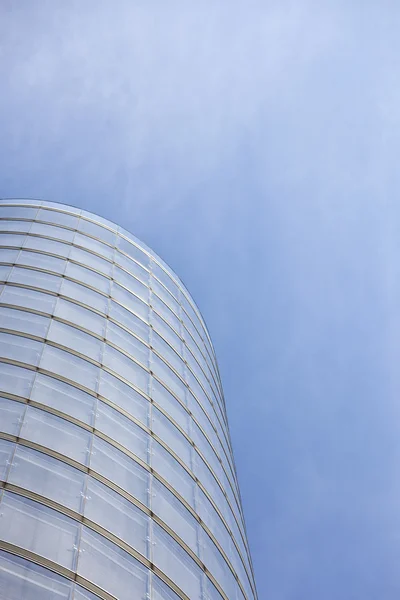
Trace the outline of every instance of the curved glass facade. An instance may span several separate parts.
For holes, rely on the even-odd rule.
[[[90,599],[119,600],[153,599],[228,600],[255,599],[256,594],[219,373],[210,337],[200,314],[181,281],[158,256],[124,229],[91,213],[68,206],[35,200],[0,200],[0,598],[10,600]]]

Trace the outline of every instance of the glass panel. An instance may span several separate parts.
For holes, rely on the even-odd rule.
[[[39,288],[53,292],[58,293],[62,281],[61,277],[41,272],[36,270],[20,268],[21,267],[14,267],[9,278],[9,282],[16,283]]]
[[[144,283],[144,284],[148,285],[149,279],[149,272],[136,262],[125,255],[121,254],[120,252],[116,251],[115,256],[115,262]]]
[[[8,482],[46,497],[71,509],[80,512],[86,474],[60,461],[32,449],[21,446],[17,446],[8,478]]]
[[[93,594],[79,585],[75,584],[73,598],[73,600],[99,600],[99,596]]]
[[[47,338],[52,341],[76,351],[99,362],[101,359],[102,349],[104,345],[102,341],[71,326],[53,320],[50,327]]]
[[[180,600],[173,590],[170,588],[160,579],[152,572],[152,594],[151,596],[152,600]]]
[[[94,213],[84,210],[81,211],[82,218],[84,217],[90,220],[103,225],[113,230],[117,230],[117,225],[109,220]]]
[[[200,545],[202,557],[201,557],[206,566],[218,582],[229,598],[234,598],[236,583],[233,574],[219,551],[211,539],[202,528],[200,531],[201,538]]]
[[[20,436],[43,446],[45,446],[73,459],[82,464],[88,464],[90,443],[92,434],[78,426],[61,418],[31,406],[28,406],[22,426]]]
[[[193,479],[181,465],[174,459],[172,455],[153,439],[152,450],[152,468],[162,477],[187,501],[190,506],[194,507],[194,493],[195,483]]]
[[[106,325],[106,319],[102,316],[97,314],[90,310],[68,301],[60,298],[58,299],[54,313],[55,316],[68,321],[82,327],[104,337]]]
[[[111,295],[114,300],[127,307],[128,309],[133,311],[137,314],[144,319],[148,320],[149,309],[148,305],[143,302],[130,292],[117,284],[113,281],[111,291]]]
[[[158,265],[154,260],[152,260],[151,269],[152,272],[164,285],[177,300],[179,300],[179,291],[177,285],[165,271],[165,270]]]
[[[68,230],[61,227],[34,222],[31,229],[30,233],[54,238],[58,240],[68,242],[72,242],[75,235],[75,231]]]
[[[22,250],[19,255],[16,263],[20,265],[32,266],[37,268],[55,272],[56,273],[63,274],[64,270],[65,270],[66,260],[47,255],[40,253],[32,251],[26,251]]]
[[[169,326],[166,322],[153,311],[150,311],[151,322],[156,331],[175,349],[178,354],[182,355],[183,349],[183,345],[181,340],[178,336]]]
[[[127,500],[106,486],[90,477],[88,481],[88,485],[86,494],[87,498],[85,505],[85,517],[95,522],[115,535],[120,539],[124,541],[143,555],[148,557],[148,544],[147,540],[148,534],[149,518],[144,512]]]
[[[111,301],[109,314],[110,318],[120,323],[140,337],[147,342],[149,338],[149,326],[130,311],[124,308],[115,302]],[[132,304],[131,308],[134,310],[134,306]],[[141,302],[138,299],[137,302]],[[132,296],[133,300],[135,298]]]
[[[130,257],[134,259],[142,265],[147,268],[149,268],[149,264],[150,260],[148,255],[143,252],[136,246],[129,241],[122,237],[118,236],[117,246],[120,251],[125,253]]]
[[[85,360],[78,357],[70,353],[51,346],[45,345],[40,364],[40,368],[74,381],[93,391],[96,389],[99,372],[99,368]]]
[[[0,333],[0,357],[27,363],[37,366],[39,362],[41,352],[43,347],[43,343],[39,342],[20,336],[4,333]]]
[[[201,600],[201,584],[202,572],[200,568],[180,546],[159,526],[153,522],[153,562],[158,567],[172,580],[189,596],[191,600]]]
[[[149,356],[150,352],[149,348],[135,337],[122,328],[111,322],[108,322],[108,325],[106,335],[107,340],[114,344],[126,352],[135,359],[137,360],[147,367],[149,364]]]
[[[0,261],[4,263],[14,263],[16,260],[20,251],[18,250],[14,250],[2,248],[0,248]]]
[[[70,257],[71,262],[72,260],[94,269],[106,275],[111,275],[112,267],[112,263],[107,261],[100,257],[78,247],[72,246]]]
[[[149,299],[149,288],[133,276],[116,266],[114,266],[114,272],[113,277],[116,282],[126,288],[140,298],[145,302],[148,303]]]
[[[98,238],[103,241],[114,246],[116,241],[116,233],[110,230],[100,226],[90,221],[81,218],[78,226],[78,230]]]
[[[74,240],[74,245],[81,246],[99,254],[102,257],[113,260],[114,249],[101,242],[80,233],[77,233]]]
[[[156,514],[198,555],[198,529],[200,526],[196,520],[176,497],[161,483],[157,479],[153,478],[152,491],[152,511]]]
[[[69,600],[72,583],[64,578],[56,574],[49,570],[14,555],[0,551],[0,592],[2,600]]]
[[[202,520],[221,545],[225,551],[230,557],[231,539],[227,529],[212,505],[200,488],[197,488],[196,493],[196,511]]]
[[[168,392],[166,388],[159,383],[155,378],[151,378],[151,396],[155,402],[169,414],[182,428],[188,434],[190,418],[188,413],[173,395]]]
[[[25,397],[28,397],[30,392],[35,374],[35,371],[31,371],[17,366],[0,363],[0,391],[14,394]]]
[[[65,276],[82,282],[108,295],[110,290],[110,280],[96,272],[71,262],[67,262],[67,267],[65,272]]]
[[[169,420],[155,407],[153,407],[152,414],[152,430],[179,458],[191,469],[191,445],[189,442]]]
[[[101,369],[100,375],[99,394],[140,421],[146,425],[148,424],[149,410],[150,402],[135,390],[115,377]]]
[[[105,348],[103,361],[104,365],[146,393],[148,393],[149,379],[149,373],[132,360],[120,352],[106,344]]]
[[[8,234],[4,233],[6,234],[0,234],[0,246],[8,246],[21,247],[26,237],[25,235],[11,234],[12,233]]]
[[[11,232],[26,233],[30,230],[31,226],[31,222],[19,221],[14,221],[0,220],[0,232]]]
[[[14,451],[15,445],[14,443],[4,440],[0,439],[0,480],[5,481],[8,469],[11,462],[11,458]],[[1,418],[3,417],[1,405],[1,397],[0,399],[0,412]]]
[[[25,207],[7,206],[0,206],[0,218],[20,218],[29,220],[34,219],[37,212],[36,208]]]
[[[180,333],[181,327],[179,319],[175,315],[155,294],[152,294],[151,299],[151,304],[153,309],[173,328],[175,332]]]
[[[24,248],[27,248],[44,252],[56,255],[62,257],[67,258],[69,255],[71,247],[70,245],[62,242],[51,240],[44,238],[36,237],[27,235],[24,245]]]
[[[156,293],[156,295],[170,308],[179,319],[180,309],[179,305],[177,301],[166,289],[158,280],[152,277],[151,282],[152,291]]]
[[[113,440],[121,445],[143,460],[144,462],[148,462],[148,455],[149,435],[135,423],[128,418],[106,404],[99,402],[98,404],[95,428],[102,432]]]
[[[178,355],[164,339],[157,334],[154,329],[152,340],[152,345],[154,348],[165,360],[167,362],[183,377],[185,373],[185,365],[181,356]]]
[[[79,556],[78,565],[78,573],[102,588],[120,600],[142,600],[146,597],[149,573],[147,569],[127,553],[99,535],[83,527],[80,547],[82,551]]]
[[[149,472],[131,458],[110,444],[94,436],[93,441],[93,445],[91,457],[90,468],[111,481],[146,505],[148,505]]]
[[[39,221],[44,221],[57,224],[74,229],[77,227],[78,217],[64,213],[52,210],[48,210],[41,208],[38,212],[36,219]]]
[[[0,265],[0,281],[4,281],[3,282],[7,281],[8,278],[11,271],[11,267],[10,266],[6,266]]]
[[[1,303],[19,306],[27,308],[31,308],[45,313],[52,314],[57,297],[32,290],[7,285],[4,288],[0,298]]]
[[[194,472],[202,484],[221,511],[223,511],[227,503],[226,499],[221,489],[205,463],[197,453],[195,453],[194,460]]]
[[[96,398],[70,385],[53,378],[38,373],[33,388],[31,395],[31,400],[49,406],[72,416],[81,421],[91,425],[94,420],[94,414],[96,402]]]
[[[1,503],[2,518],[0,520],[0,537],[5,541],[36,553],[57,563],[69,569],[73,569],[75,555],[74,546],[76,544],[79,524],[71,519],[43,505],[5,491]]]
[[[108,298],[80,284],[64,279],[61,287],[60,294],[69,297],[89,306],[105,314],[106,314],[108,305]]]
[[[186,386],[182,380],[178,378],[178,376],[156,355],[152,352],[151,359],[151,369],[154,373],[176,396],[181,402],[185,403],[186,395]]]
[[[18,436],[20,431],[21,424],[26,407],[24,403],[19,402],[1,397],[0,398],[0,431],[13,435]]]
[[[10,308],[0,306],[0,327],[6,329],[11,329],[17,331],[24,332],[44,338],[48,329],[50,321],[47,317],[40,316],[32,313]]]

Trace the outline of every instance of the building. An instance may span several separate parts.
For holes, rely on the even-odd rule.
[[[202,317],[181,281],[157,255],[121,227],[93,214],[69,206],[33,200],[0,200],[0,598],[10,600],[68,600],[205,599],[252,600],[256,595],[220,379],[212,344]]]

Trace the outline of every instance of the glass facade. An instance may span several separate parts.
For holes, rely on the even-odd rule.
[[[249,600],[257,598],[217,362],[204,321],[182,282],[158,256],[124,229],[96,215],[70,206],[35,200],[9,199],[0,202],[0,599],[134,600],[138,599]]]

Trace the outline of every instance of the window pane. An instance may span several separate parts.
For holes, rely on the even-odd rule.
[[[20,306],[26,308],[31,308],[35,310],[49,314],[53,312],[56,300],[56,296],[52,296],[44,293],[19,287],[9,286],[7,284],[4,288],[0,296],[0,302],[6,304]]]
[[[93,287],[94,288],[108,295],[110,288],[110,280],[104,276],[90,269],[81,266],[71,262],[67,262],[67,267],[65,272],[65,276],[75,279]]]
[[[154,600],[179,600],[179,597],[175,594],[176,593],[152,572],[152,594],[151,598]]]
[[[82,249],[75,246],[72,246],[70,257],[69,257],[71,261],[75,261],[84,265],[92,268],[106,275],[111,275],[112,267],[112,263],[92,253]]]
[[[143,283],[147,285],[149,281],[149,272],[136,262],[127,256],[120,253],[121,252],[116,251],[115,256],[115,262],[129,272],[142,281]]]
[[[78,357],[70,353],[48,345],[45,346],[40,363],[40,368],[74,381],[93,391],[96,389],[99,372],[99,368],[85,360]]]
[[[112,231],[85,219],[81,218],[78,226],[78,230],[98,238],[103,241],[108,243],[114,246],[116,239],[116,232]]]
[[[147,268],[149,267],[149,262],[150,260],[148,255],[143,252],[136,246],[129,241],[122,237],[118,236],[117,246],[120,251],[125,253],[130,257],[134,259],[142,265]]]
[[[151,322],[156,331],[175,349],[178,354],[182,355],[183,350],[183,346],[182,341],[178,335],[171,328],[166,322],[153,311],[150,311],[150,316]]]
[[[34,222],[30,231],[30,234],[36,234],[57,239],[63,241],[68,242],[72,242],[75,235],[75,232],[64,228],[46,224]]]
[[[221,586],[229,598],[234,598],[235,594],[236,582],[233,574],[215,544],[202,528],[200,531],[201,538],[200,547],[202,551],[202,559],[206,566]]]
[[[148,534],[149,518],[145,513],[130,502],[109,488],[92,478],[89,477],[87,491],[87,500],[85,504],[85,517],[97,523],[124,541],[143,555],[148,557],[148,544],[147,540]]]
[[[68,257],[71,249],[70,245],[62,242],[51,240],[44,238],[36,237],[27,235],[24,244],[24,248],[28,248],[33,250],[37,250],[55,255],[66,258]]]
[[[156,514],[198,555],[198,529],[200,526],[196,520],[176,497],[161,483],[157,479],[153,478],[152,491],[152,511]]]
[[[88,309],[74,303],[61,298],[59,298],[55,307],[54,315],[62,319],[67,320],[99,335],[104,336],[105,332],[106,321],[104,317],[95,313]]]
[[[109,321],[106,334],[107,340],[119,347],[144,365],[148,367],[150,350],[149,348],[135,337],[117,325]]]
[[[114,251],[112,248],[101,242],[80,233],[77,233],[74,239],[74,245],[83,247],[95,252],[101,256],[112,260]]]
[[[140,427],[128,418],[106,404],[99,402],[98,404],[95,428],[102,432],[113,440],[121,445],[143,460],[144,462],[148,462],[149,435]]]
[[[182,428],[188,434],[190,418],[188,413],[173,395],[155,379],[151,377],[151,395],[154,401],[170,415]]]
[[[153,526],[153,562],[158,567],[172,580],[193,600],[201,600],[201,584],[202,572],[200,568],[180,546],[161,527],[154,523]]]
[[[113,277],[115,281],[126,288],[147,303],[149,299],[149,288],[133,276],[116,266],[115,265]]]
[[[137,419],[146,425],[148,424],[149,408],[150,404],[147,399],[142,396],[135,390],[115,377],[101,369],[100,375],[99,394]]]
[[[142,600],[146,597],[149,573],[147,569],[127,553],[99,535],[83,527],[80,547],[82,551],[79,556],[78,565],[78,573],[121,600]]]
[[[155,294],[152,294],[151,299],[151,303],[152,307],[174,330],[176,332],[179,334],[181,329],[181,325],[179,320],[171,310],[160,300],[158,298]]]
[[[130,311],[121,306],[115,302],[111,301],[109,314],[110,318],[114,320],[124,326],[128,329],[135,332],[135,334],[142,338],[144,341],[148,341],[149,335],[149,328],[148,324],[143,321]],[[132,310],[134,310],[134,306],[131,306]]]
[[[68,325],[53,320],[50,327],[47,338],[59,344],[72,349],[96,361],[100,362],[102,353],[103,343],[101,340]]]
[[[178,372],[178,374],[184,377],[185,371],[185,365],[181,356],[179,356],[165,340],[154,331],[153,332],[152,341],[152,345],[157,352]]]
[[[149,374],[146,370],[130,359],[121,352],[107,345],[105,346],[103,362],[105,366],[106,366],[126,380],[145,392],[148,393],[149,379]]]
[[[181,465],[174,459],[172,455],[153,439],[152,450],[152,466],[157,473],[164,479],[193,507],[194,505],[194,495],[195,483],[193,479]]]
[[[44,221],[59,224],[68,227],[73,228],[73,229],[77,227],[78,217],[57,211],[49,210],[42,208],[38,212],[36,219],[40,221]]]
[[[93,445],[91,457],[90,468],[111,481],[146,505],[148,505],[149,472],[132,459],[110,444],[94,436],[93,441]]]
[[[179,291],[177,286],[175,282],[171,278],[156,262],[152,260],[151,268],[152,274],[156,276],[164,285],[176,299],[179,299]]]
[[[0,439],[0,480],[5,481],[8,469],[11,462],[11,458],[14,451],[15,445],[14,443],[4,440]],[[3,417],[1,409],[1,398],[0,401],[0,418]]]
[[[61,277],[30,269],[25,269],[18,267],[14,267],[8,280],[9,282],[16,283],[39,288],[56,293],[58,292],[62,281]]]
[[[74,417],[88,424],[92,424],[94,420],[94,414],[96,402],[96,398],[68,384],[42,374],[38,372],[31,395],[31,400],[49,406]]]
[[[0,234],[0,246],[10,246],[21,247],[24,241],[26,236],[25,235],[11,234],[4,233]]]
[[[66,579],[56,574],[49,570],[14,555],[0,551],[0,587],[2,600],[69,600],[72,583]]]
[[[0,431],[13,435],[18,436],[19,434],[22,420],[26,407],[24,403],[19,402],[5,398],[0,397]]]
[[[191,445],[189,442],[169,420],[155,407],[153,407],[152,416],[152,430],[190,469],[191,467]]]
[[[11,543],[36,553],[72,570],[74,562],[74,547],[76,543],[79,524],[55,511],[33,501],[15,495],[5,491],[1,503],[2,518],[0,520],[0,537],[7,542]]]
[[[164,383],[181,402],[185,403],[186,395],[186,386],[182,380],[157,356],[152,352],[151,361],[151,369],[157,377],[159,379]]]
[[[75,511],[80,512],[86,474],[41,452],[21,446],[17,446],[13,461],[8,478],[8,482],[41,495],[70,508]]]
[[[40,316],[32,313],[10,308],[0,306],[0,327],[6,329],[11,329],[17,331],[24,332],[44,338],[48,329],[50,321],[47,317]]]
[[[16,260],[20,251],[18,250],[14,250],[10,249],[0,248],[0,261],[4,263],[14,263]]]
[[[41,352],[43,347],[43,343],[20,336],[4,333],[0,333],[0,357],[12,360],[16,360],[37,366],[39,362]]]
[[[31,406],[28,406],[22,426],[20,436],[41,445],[45,446],[73,459],[82,464],[88,464],[90,442],[92,434],[84,429],[61,418]]]
[[[31,226],[31,222],[19,221],[14,221],[0,220],[0,232],[11,232],[26,233],[30,230]]]
[[[148,320],[149,308],[147,304],[146,304],[130,292],[117,284],[113,281],[111,291],[111,295],[113,299],[134,312],[141,317],[146,320]]]
[[[15,218],[30,219],[28,220],[34,219],[37,212],[36,208],[27,207],[7,206],[0,206],[0,218]]]
[[[28,397],[30,392],[35,374],[35,371],[31,371],[17,366],[0,363],[0,392],[6,392],[25,397]]]
[[[69,297],[89,306],[105,314],[107,312],[108,298],[80,284],[64,279],[61,287],[60,294]]]

